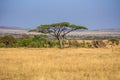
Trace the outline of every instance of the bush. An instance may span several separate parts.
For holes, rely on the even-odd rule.
[[[34,41],[47,41],[48,40],[48,36],[46,35],[34,35],[33,40]]]
[[[2,43],[0,43],[0,48],[4,47],[6,46]]]
[[[59,46],[59,42],[58,41],[50,40],[48,41],[48,45],[50,48]]]
[[[38,47],[48,47],[48,36],[47,35],[35,35],[32,40],[33,40],[33,42],[36,44],[36,46],[38,46]],[[36,43],[38,43],[36,44]],[[38,45],[37,45],[38,44]]]
[[[53,40],[49,40],[48,37],[49,36],[43,35],[36,35],[33,37],[29,38],[25,38],[19,39],[18,44],[18,46],[23,47],[27,47],[40,48],[53,47],[57,46],[58,44],[58,42]]]
[[[38,48],[39,48],[43,47],[40,42],[36,42],[32,41],[29,45],[29,47]]]
[[[11,47],[17,43],[16,37],[15,39],[13,36],[5,36],[0,38],[0,43],[4,44],[5,47]]]
[[[92,44],[88,42],[86,44],[87,49],[88,48],[92,48]]]
[[[18,46],[23,47],[30,47],[31,42],[32,44],[32,39],[30,38],[28,39],[22,39],[18,41]]]
[[[115,38],[110,38],[112,39],[107,40],[113,44],[111,45],[119,45],[119,39]]]

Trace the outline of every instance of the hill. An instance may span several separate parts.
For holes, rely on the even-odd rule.
[[[0,29],[23,29],[19,27],[12,27],[4,26],[0,26]]]

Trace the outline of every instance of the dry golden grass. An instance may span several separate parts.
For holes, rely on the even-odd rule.
[[[110,48],[104,48],[106,49],[101,48],[97,49],[83,48],[70,48],[66,49],[50,48],[43,49],[33,48],[1,48],[0,51],[0,80],[120,80],[120,48],[114,48],[113,52]]]

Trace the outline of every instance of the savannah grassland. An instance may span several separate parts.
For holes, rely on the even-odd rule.
[[[70,48],[62,49],[62,50],[58,48],[0,48],[0,80],[120,80],[120,47],[117,47],[112,50],[111,48]]]

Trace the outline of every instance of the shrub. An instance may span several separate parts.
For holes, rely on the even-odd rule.
[[[43,46],[43,44],[42,46],[40,42],[36,42],[32,41],[29,45],[29,47],[38,48],[44,47]]]
[[[39,47],[48,47],[48,36],[47,35],[35,35],[32,40],[33,40],[33,42],[35,42],[36,45]],[[36,44],[36,43],[38,43]],[[38,45],[37,44],[38,44]]]
[[[119,39],[115,38],[110,38],[112,39],[107,40],[113,44],[111,45],[119,45]]]
[[[33,40],[34,41],[41,41],[44,40],[42,41],[46,40],[44,41],[48,40],[48,36],[46,35],[34,35]]]
[[[1,43],[4,44],[5,47],[11,47],[17,43],[16,37],[15,39],[13,36],[8,35],[8,36],[1,37],[0,40]]]
[[[0,48],[4,47],[6,46],[2,43],[0,43]]]
[[[48,43],[48,45],[50,48],[55,47],[59,45],[59,42],[57,41],[49,40]]]
[[[32,39],[30,38],[28,39],[22,39],[18,41],[18,46],[23,47],[30,47],[31,42],[32,44]]]
[[[86,44],[87,49],[88,48],[92,48],[92,44],[88,42]]]

